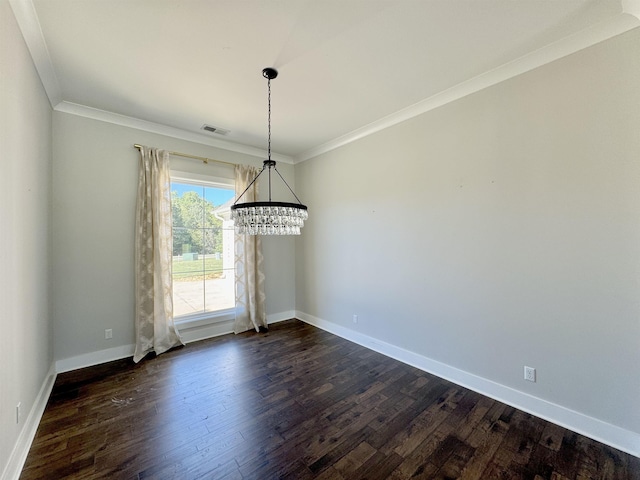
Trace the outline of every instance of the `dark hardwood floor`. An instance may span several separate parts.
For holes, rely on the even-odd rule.
[[[274,324],[268,333],[231,335],[200,342],[134,365],[129,359],[59,375],[26,462],[21,479],[279,479],[534,479],[640,479],[640,460],[609,447],[295,320]]]

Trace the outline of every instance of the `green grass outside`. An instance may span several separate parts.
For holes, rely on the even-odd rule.
[[[200,258],[197,260],[189,261],[185,261],[178,258],[173,258],[173,277],[174,281],[190,281],[206,279],[213,279],[221,277],[223,272],[222,261],[214,258]]]

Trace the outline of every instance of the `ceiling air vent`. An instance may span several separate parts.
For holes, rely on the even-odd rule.
[[[206,131],[212,133],[220,135],[226,135],[231,131],[217,127],[210,125],[204,124],[201,128],[201,129]]]

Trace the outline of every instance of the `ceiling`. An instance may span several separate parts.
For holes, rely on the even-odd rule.
[[[57,110],[85,110],[97,115],[116,114],[188,134],[200,141],[232,150],[247,147],[262,152],[266,147],[267,121],[267,84],[260,71],[265,67],[275,67],[280,74],[272,83],[272,150],[293,161],[303,160],[375,130],[567,54],[637,25],[638,19],[624,13],[626,0],[10,0],[52,104]],[[230,131],[226,136],[207,133],[200,129],[205,123]]]

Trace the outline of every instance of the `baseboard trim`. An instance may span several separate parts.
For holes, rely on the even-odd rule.
[[[56,373],[62,373],[96,365],[133,356],[135,349],[135,345],[131,344],[129,345],[123,345],[107,349],[80,355],[56,361]]]
[[[187,344],[219,336],[233,333],[233,320],[208,325],[181,330],[180,333],[183,340]],[[295,318],[295,311],[286,311],[278,313],[267,315],[267,324],[270,325],[279,322]]]
[[[267,323],[270,324],[276,323],[296,318],[296,313],[293,309],[289,311],[286,311],[274,314],[267,315]]]
[[[450,366],[418,354],[325,320],[313,316],[297,310],[295,317],[307,323],[382,354],[447,380],[558,425],[640,458],[640,434],[622,428],[528,394]]]
[[[64,359],[59,360],[55,362],[55,369],[57,373],[62,373],[129,357],[133,357],[135,350],[135,344],[129,344],[80,355]],[[233,333],[233,321],[231,320],[198,327],[186,328],[180,331],[183,341],[187,344],[227,334]],[[292,310],[283,312],[267,315],[267,323],[271,324],[290,319],[295,318],[295,311]]]
[[[133,356],[135,349],[135,345],[131,344],[93,352],[59,360],[53,363],[41,388],[21,432],[0,480],[18,480],[49,398],[58,373],[62,373],[96,365]],[[222,335],[233,333],[233,320],[185,330],[181,335],[186,344]],[[271,324],[295,318],[294,310],[267,315],[267,323]]]
[[[18,480],[23,468],[29,451],[36,434],[39,424],[44,412],[56,378],[56,373],[55,364],[52,363],[29,413],[11,454],[8,462],[1,477],[2,480]]]

